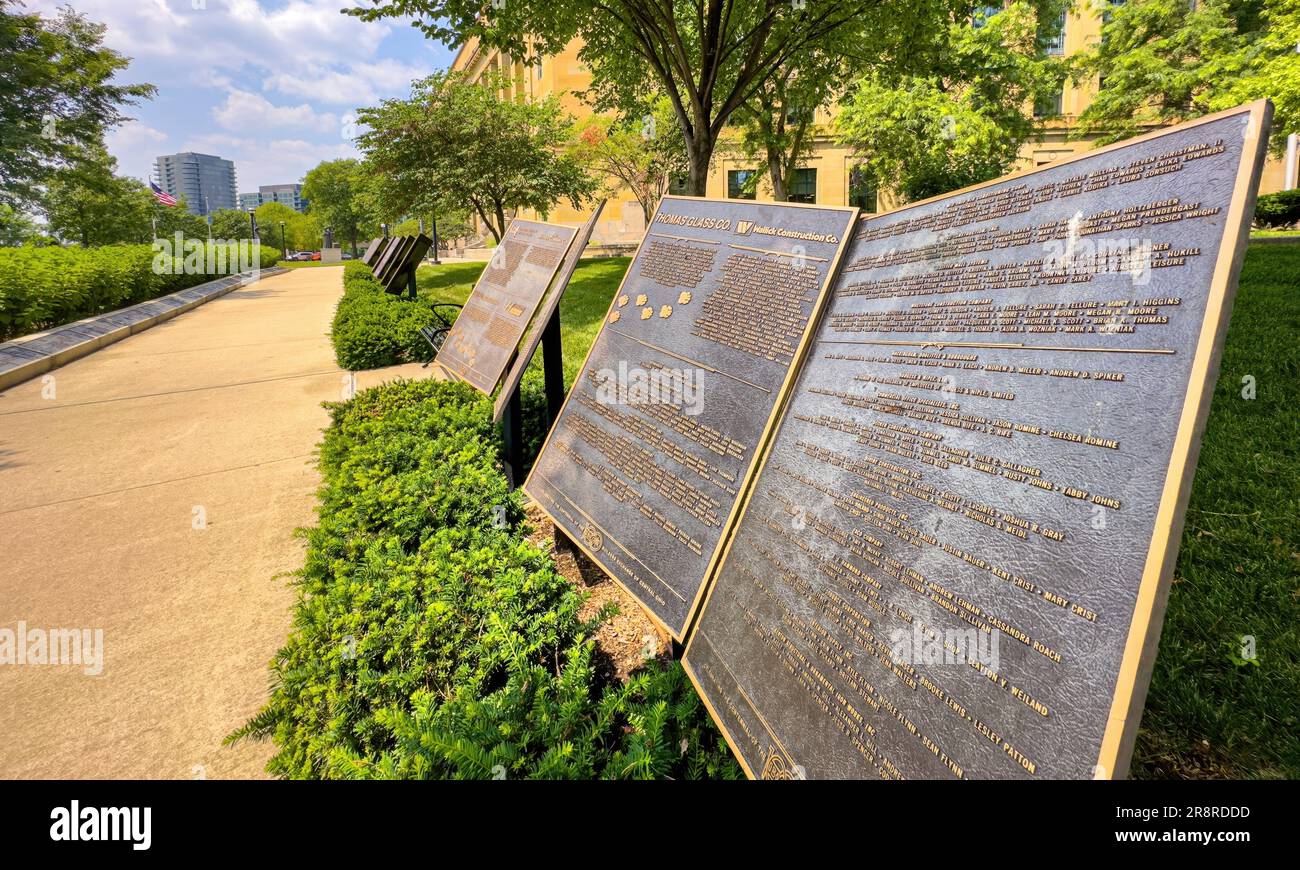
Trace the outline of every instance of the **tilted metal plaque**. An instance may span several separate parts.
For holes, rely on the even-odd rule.
[[[397,294],[409,289],[410,282],[421,262],[432,246],[432,239],[422,234],[409,237],[402,237],[397,252],[384,270],[380,280],[386,292]]]
[[[511,223],[438,353],[436,361],[442,368],[484,393],[491,395],[514,355],[520,340],[574,238],[577,228],[554,225],[536,221],[516,219]]]
[[[362,262],[373,268],[379,256],[387,245],[389,239],[382,237],[377,237],[371,241],[361,258]]]
[[[857,214],[857,209],[680,197],[663,198],[583,366],[523,488],[588,555],[627,590],[676,638],[683,638],[773,418]]]
[[[512,395],[519,385],[543,337],[547,324],[557,309],[584,252],[605,205],[605,200],[599,200],[586,224],[577,229],[576,235],[548,292],[538,307],[531,326],[514,360],[504,378],[494,406],[494,419],[499,421],[507,409]]]
[[[1262,166],[1270,109],[1262,102],[871,218],[861,224],[690,640],[685,659],[688,671],[751,777],[1090,778],[1125,776],[1150,676],[1185,507]]]
[[[379,259],[373,270],[378,281],[388,290],[394,277],[406,262],[410,251],[414,244],[414,237],[400,236],[394,238]]]

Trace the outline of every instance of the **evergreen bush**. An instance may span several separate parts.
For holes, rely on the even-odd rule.
[[[491,401],[461,383],[401,381],[362,392],[349,402],[328,405],[332,419],[320,447],[321,492],[318,524],[305,532],[308,548],[291,636],[272,662],[274,692],[266,708],[229,739],[270,738],[278,745],[268,770],[292,778],[562,778],[737,777],[741,773],[678,664],[651,662],[625,685],[598,680],[592,634],[607,613],[587,621],[579,616],[582,597],[542,550],[525,541],[520,496],[508,487],[498,463],[500,446],[491,418]]]

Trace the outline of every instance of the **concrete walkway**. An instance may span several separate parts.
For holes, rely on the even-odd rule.
[[[0,657],[6,629],[103,629],[103,673],[90,675],[93,665],[0,664],[0,777],[59,777],[205,778],[263,776],[270,745],[221,746],[221,739],[259,709],[267,695],[270,659],[289,631],[293,593],[286,575],[302,565],[302,546],[292,531],[313,521],[317,475],[312,451],[328,418],[319,403],[340,398],[350,380],[334,363],[326,332],[341,289],[342,269],[312,267],[272,277],[0,394]],[[395,375],[424,376],[418,365],[359,376],[359,388]]]

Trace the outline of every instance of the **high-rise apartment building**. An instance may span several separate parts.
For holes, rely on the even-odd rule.
[[[187,208],[192,214],[205,215],[223,209],[238,208],[236,173],[233,162],[216,156],[191,152],[156,157],[156,171],[159,186],[167,193],[178,198],[184,197]]]
[[[309,201],[302,198],[302,184],[286,184],[262,185],[256,193],[239,193],[240,208],[244,210],[255,209],[260,205],[272,202],[277,202],[285,205],[299,212],[305,212]]]

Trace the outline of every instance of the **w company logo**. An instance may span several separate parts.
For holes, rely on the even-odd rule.
[[[736,234],[741,236],[748,235],[751,233],[754,227],[754,221],[738,220],[736,228]]]

